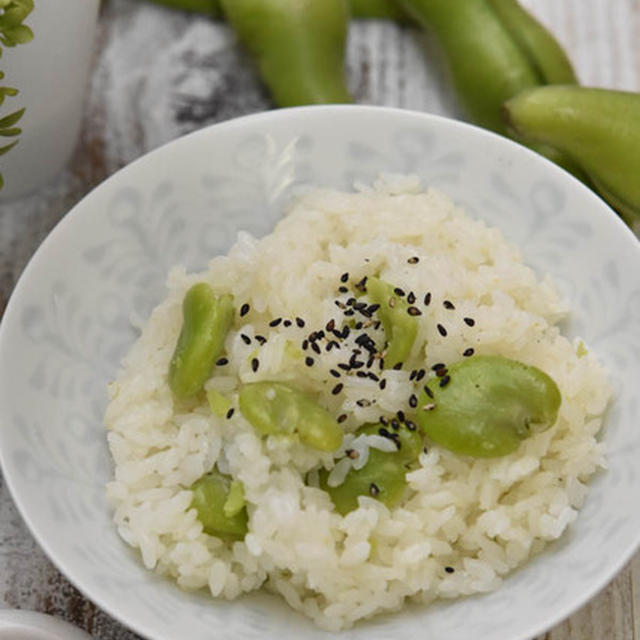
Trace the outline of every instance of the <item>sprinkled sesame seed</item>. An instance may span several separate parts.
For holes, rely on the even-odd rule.
[[[371,304],[367,309],[367,311],[371,314],[375,313],[380,307],[380,304],[374,303],[376,304]]]
[[[403,363],[401,362],[397,362],[393,367],[394,370],[400,370],[402,369]]]
[[[424,297],[423,302],[425,306],[429,306],[429,305],[431,301],[431,293],[429,292],[427,293],[426,293]]]
[[[351,367],[350,366],[349,364],[343,363],[338,363],[337,367],[345,371],[349,371]]]
[[[357,400],[356,404],[361,407],[367,407],[371,405],[371,401],[365,398],[360,398],[362,399]]]
[[[269,323],[270,328],[271,327],[275,327],[279,325],[281,323],[282,319],[283,318],[277,318],[273,320]]]
[[[367,368],[371,368],[375,361],[375,354],[372,354],[367,361],[366,366]],[[375,375],[370,373],[369,375]]]
[[[305,358],[305,362],[306,366],[310,367],[313,366],[314,362],[314,360],[312,357],[308,356]]]
[[[248,313],[250,309],[250,305],[247,303],[245,303],[241,306],[240,311],[240,316],[244,316]]]
[[[354,287],[362,292],[366,292],[366,288],[367,276],[364,276]]]
[[[411,395],[409,398],[409,406],[412,408],[416,408],[418,403],[417,398],[415,394],[411,394]]]
[[[296,323],[299,328],[303,328],[305,326],[305,322],[302,318],[298,317],[297,316],[295,320],[296,322]]]
[[[397,417],[400,422],[404,422],[405,420],[405,415],[403,411],[402,410],[398,410],[396,413]]]
[[[416,424],[409,420],[406,420],[405,423],[406,428],[410,431],[414,431],[417,429]]]
[[[350,327],[347,325],[345,325],[341,332],[340,336],[342,339],[346,339],[349,336],[350,332]]]
[[[313,342],[311,345],[312,348],[315,353],[319,355],[321,354],[321,350],[320,347],[317,342]]]
[[[308,339],[304,339],[302,343],[302,349],[306,351],[309,345],[309,341]]]
[[[253,358],[251,362],[251,367],[253,371],[254,372],[256,372],[258,370],[259,366],[259,361],[257,358]]]
[[[377,382],[380,380],[378,376],[375,374],[371,372],[367,372],[367,374],[366,374],[368,378],[376,382]]]
[[[325,349],[327,352],[331,351],[334,347],[339,349],[340,347],[340,345],[334,340],[332,340],[328,342],[325,348]]]
[[[406,261],[410,264],[416,264],[419,262],[419,258],[418,256],[414,256],[410,258]]]
[[[410,375],[409,380],[412,381],[416,378],[417,372],[415,369],[411,371]]]
[[[410,304],[414,304],[416,300],[416,297],[414,293],[413,292],[409,292],[407,296],[407,302]]]
[[[226,414],[226,418],[229,419],[233,416],[234,412],[234,408],[233,407],[229,409]]]
[[[356,374],[357,377],[362,378],[367,378],[367,372],[363,371],[357,371]]]
[[[339,394],[342,390],[344,385],[341,383],[337,383],[332,390],[332,394],[335,395]]]
[[[347,415],[343,413],[344,414],[339,415],[337,419],[337,422],[340,423],[344,422],[347,418]]]
[[[401,297],[405,296],[405,294],[404,290],[399,287],[395,287],[394,289],[394,293]]]
[[[436,375],[439,377],[443,377],[448,373],[448,369],[446,368],[441,368],[436,371]]]
[[[400,425],[398,421],[395,418],[390,421],[391,428],[392,427],[395,431],[399,430]]]
[[[355,311],[352,309],[347,309],[344,313],[345,316],[353,316],[355,315]]]
[[[446,337],[447,336],[447,332],[444,326],[439,323],[438,322],[437,327],[438,331],[442,337]]]
[[[413,306],[409,306],[407,310],[407,313],[412,316],[418,316],[422,315],[422,313],[417,307]]]
[[[475,325],[475,321],[474,319],[469,317],[465,317],[464,319],[463,317],[464,322],[469,326],[472,327]]]
[[[463,356],[468,357],[472,356],[474,353],[474,349],[472,348],[468,348],[463,352]]]
[[[440,381],[439,385],[442,387],[446,386],[450,381],[450,379],[451,379],[449,375],[444,375]]]
[[[337,307],[344,310],[345,308],[346,310],[346,305],[339,300],[335,300],[334,303]]]
[[[383,378],[384,379],[380,380],[379,386],[381,390],[384,390],[386,386],[387,382],[387,380]]]
[[[251,338],[245,334],[240,334],[241,339],[242,339],[245,344],[250,345],[251,343]]]
[[[349,297],[346,302],[347,306],[352,306],[356,304],[356,302],[357,302],[355,297]]]
[[[255,339],[260,345],[264,345],[267,341],[267,340],[264,336],[260,335],[256,335],[255,338]]]
[[[227,364],[228,364],[228,359],[225,357],[221,357],[216,361],[216,365],[219,366],[223,366]]]
[[[349,277],[349,273],[347,272],[346,272],[341,275],[340,280],[342,283],[346,283],[348,281]]]
[[[379,418],[379,422],[384,425],[388,425],[388,421],[384,416],[380,416]]]
[[[340,286],[338,289],[339,292],[342,293],[348,293],[349,289],[345,286]]]
[[[446,309],[451,310],[455,309],[455,308],[454,304],[450,301],[448,300],[444,300],[443,303],[443,305]]]
[[[434,398],[434,395],[432,391],[429,387],[428,385],[424,385],[424,387],[423,388],[427,396],[432,399]]]
[[[380,491],[379,487],[374,483],[372,481],[369,486],[369,492],[371,496],[375,497],[379,495]]]
[[[379,369],[382,371],[384,368],[385,362],[384,358],[380,358],[378,362],[379,366]]]
[[[436,363],[431,367],[433,371],[438,371],[438,370],[446,368],[446,365],[443,363]]]
[[[291,320],[287,319],[288,320],[284,320],[283,325],[285,327],[290,327],[292,324]]]
[[[417,373],[415,378],[416,382],[417,382],[421,381],[424,377],[426,373],[425,369],[420,369]]]
[[[338,378],[342,375],[335,369],[330,369],[329,373],[333,376],[337,378]]]
[[[455,572],[455,570],[454,568],[450,566],[447,566],[444,568],[447,573],[451,574]]]
[[[335,326],[335,321],[336,320],[332,319],[328,321],[325,327],[326,330],[330,332],[331,332],[334,330]]]

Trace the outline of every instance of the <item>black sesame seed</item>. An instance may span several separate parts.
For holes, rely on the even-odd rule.
[[[416,431],[417,427],[416,426],[412,421],[408,420],[406,420],[405,423],[406,428],[410,431]]]
[[[325,333],[324,330],[320,330],[316,332],[316,339],[321,339],[325,337]]]
[[[447,336],[447,332],[444,326],[438,323],[437,326],[438,331],[442,337],[446,337]]]
[[[369,492],[372,497],[376,497],[380,493],[380,489],[379,488],[376,484],[372,482],[369,486]]]
[[[362,399],[357,400],[356,404],[360,407],[367,407],[371,405],[371,401],[365,398],[360,398]]]
[[[427,293],[426,293],[424,297],[423,302],[425,306],[429,306],[429,305],[431,301],[431,293],[429,292]]]
[[[463,317],[464,322],[469,326],[472,327],[475,325],[475,321],[474,319],[469,317],[465,317],[464,319]]]
[[[240,334],[241,339],[242,339],[245,344],[250,345],[251,343],[251,338],[245,334]]]
[[[344,313],[345,316],[353,316],[355,315],[355,311],[352,309],[347,309]]]
[[[326,351],[328,352],[335,347],[336,348],[340,348],[338,343],[336,341],[332,340],[328,342],[325,348]]]
[[[362,361],[351,359],[350,358],[349,364],[352,369],[358,369],[366,365],[363,361]]]
[[[367,372],[363,371],[357,371],[356,374],[357,377],[362,378],[367,378]]]
[[[392,437],[391,436],[391,434],[386,428],[382,427],[378,429],[378,434],[383,437],[388,438]]]
[[[346,302],[347,306],[351,306],[355,305],[357,301],[355,297],[349,297]]]
[[[415,380],[417,382],[421,381],[424,377],[426,373],[425,369],[420,369],[417,373]]]
[[[414,256],[410,258],[406,261],[410,264],[417,264],[419,261],[419,257],[415,256]]]
[[[468,357],[472,356],[474,353],[474,349],[472,348],[468,348],[463,352],[463,356]]]
[[[343,363],[338,363],[337,367],[345,371],[349,371],[351,367],[350,366],[349,364]]]
[[[345,286],[340,286],[338,289],[339,292],[342,293],[348,293],[349,289]]]
[[[335,395],[339,394],[342,390],[344,386],[342,383],[337,383],[332,390],[332,394]]]
[[[296,322],[296,323],[299,328],[303,328],[305,326],[305,322],[302,318],[298,317],[297,316],[295,320]]]
[[[374,325],[373,325],[375,330],[378,330],[380,328],[381,324],[381,322],[380,321],[376,321]]]
[[[379,385],[380,389],[383,390],[386,388],[387,380],[383,378],[380,382]]]
[[[441,368],[436,371],[436,376],[443,378],[448,372],[448,369],[446,368]]]
[[[306,351],[309,345],[309,341],[308,339],[304,339],[302,343],[302,349]]]
[[[380,307],[380,304],[375,303],[370,305],[369,306],[367,310],[371,314],[375,313]]]
[[[409,378],[410,381],[412,381],[416,378],[417,372],[415,369],[411,371]]]
[[[335,321],[336,320],[332,319],[328,321],[325,327],[326,330],[330,332],[331,332],[334,330],[335,326]]]
[[[320,347],[317,342],[313,342],[311,346],[314,352],[319,355],[321,354],[321,350]]]
[[[350,327],[347,325],[345,325],[340,335],[341,339],[345,339],[349,336],[350,332]]]
[[[391,428],[392,427],[395,431],[399,430],[400,424],[395,418],[390,421]]]
[[[314,362],[314,360],[312,357],[308,356],[305,359],[305,364],[309,367],[313,366]]]
[[[216,365],[219,366],[223,366],[227,364],[228,364],[228,359],[225,357],[221,357],[216,361]]]
[[[241,317],[246,315],[249,311],[250,309],[250,305],[247,303],[245,303],[241,306],[240,311],[240,315]]]
[[[339,372],[335,369],[330,369],[330,374],[335,377],[338,378],[341,376],[340,372]]]
[[[376,382],[377,382],[380,380],[378,376],[375,374],[371,372],[367,372],[367,374],[366,374],[368,378]]]
[[[346,305],[340,301],[339,300],[335,300],[334,303],[338,308],[342,309],[346,309]]]
[[[434,395],[431,389],[426,385],[425,384],[423,388],[427,396],[432,399],[434,398]]]
[[[367,361],[366,366],[367,368],[371,368],[375,361],[375,354],[372,354]],[[374,374],[370,374],[370,376],[372,375]]]
[[[357,330],[359,330],[363,328],[363,323],[361,321],[357,321],[354,327]]]
[[[393,367],[394,370],[400,370],[402,369],[403,363],[401,362],[397,362]]]
[[[405,296],[405,294],[404,290],[399,287],[395,287],[394,289],[394,293],[401,297]]]
[[[273,320],[269,323],[270,328],[271,327],[275,327],[279,325],[281,323],[282,319],[283,318],[277,318]]]
[[[349,276],[348,272],[346,272],[341,275],[340,280],[342,283],[346,283],[348,281],[349,277]]]
[[[446,386],[450,381],[450,379],[451,379],[449,375],[444,375],[440,381],[439,386],[442,387]]]
[[[260,345],[264,345],[267,341],[267,340],[264,336],[260,335],[256,335],[255,338],[255,339]]]
[[[283,326],[286,327],[290,327],[292,324],[291,320],[287,320],[289,319],[285,320],[284,319]]]
[[[454,568],[450,566],[446,566],[444,569],[447,573],[451,574],[455,572],[455,570]]]
[[[418,316],[422,315],[422,313],[417,307],[413,306],[409,306],[407,310],[407,313],[412,316]]]
[[[233,407],[229,409],[226,414],[226,418],[229,419],[233,416],[234,412],[234,408]]]
[[[386,426],[388,424],[388,420],[383,416],[380,416],[379,418],[379,422],[384,425]]]
[[[256,372],[258,370],[259,366],[259,361],[257,358],[253,358],[251,362],[251,367],[253,371],[254,372]]]
[[[447,366],[443,363],[437,363],[433,365],[432,368],[433,371],[437,371],[441,369],[445,369],[446,367]]]
[[[396,414],[400,422],[404,422],[406,418],[404,413],[402,410],[398,410]]]
[[[414,304],[416,300],[416,297],[414,293],[413,292],[409,292],[409,293],[407,296],[407,302],[410,304]]]
[[[347,419],[347,415],[346,414],[342,414],[338,416],[337,421],[338,423],[342,423],[343,422]]]
[[[443,303],[443,305],[446,309],[451,310],[455,309],[455,308],[454,304],[450,301],[448,300],[444,300]]]
[[[366,288],[367,276],[364,276],[354,287],[362,292],[366,292]]]
[[[416,408],[418,403],[417,398],[415,394],[411,394],[411,395],[409,398],[409,406],[412,408]]]
[[[384,358],[380,358],[379,363],[379,368],[381,371],[383,370],[385,365],[385,361]]]

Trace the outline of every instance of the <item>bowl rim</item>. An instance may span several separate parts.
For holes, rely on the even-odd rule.
[[[513,140],[475,125],[448,117],[403,108],[353,104],[335,105],[305,106],[270,110],[241,116],[206,126],[169,141],[145,153],[116,171],[84,195],[53,227],[27,262],[10,295],[0,325],[0,366],[2,366],[3,347],[17,311],[23,291],[29,284],[33,273],[37,271],[48,247],[73,224],[91,198],[118,180],[133,167],[149,162],[180,145],[188,145],[198,138],[210,136],[214,132],[290,118],[292,116],[313,117],[361,113],[386,114],[394,118],[413,118],[418,121],[483,137],[491,144],[500,146],[512,153],[518,153],[549,170],[564,173],[564,181],[593,201],[598,215],[609,218],[607,224],[614,225],[621,241],[632,243],[640,260],[640,243],[634,234],[613,209],[593,191],[571,174],[548,159]],[[34,524],[27,507],[21,498],[20,489],[12,475],[6,471],[11,465],[4,453],[2,429],[0,424],[0,468],[14,504],[32,536],[48,558],[66,579],[85,597],[122,625],[149,640],[156,640],[153,630],[121,613],[103,600],[101,595],[91,593],[91,588],[84,585],[82,580],[68,574],[55,548],[51,547],[44,532]],[[562,610],[508,640],[524,640],[544,633],[570,616],[589,601],[619,573],[640,548],[640,529],[634,543],[618,557],[617,561],[610,564],[601,578],[572,598]]]

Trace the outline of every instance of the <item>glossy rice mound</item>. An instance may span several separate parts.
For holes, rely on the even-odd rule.
[[[502,578],[563,533],[574,520],[587,492],[586,481],[605,464],[604,447],[597,438],[610,393],[603,369],[581,341],[564,338],[556,324],[568,311],[549,278],[539,279],[499,231],[467,216],[442,193],[422,189],[417,178],[394,176],[350,193],[314,189],[299,198],[270,235],[260,240],[242,232],[227,256],[213,257],[206,272],[189,275],[179,266],[169,274],[167,299],[156,308],[111,386],[105,424],[116,470],[107,490],[118,533],[139,552],[145,567],[172,578],[185,590],[207,589],[216,598],[233,599],[261,587],[277,593],[324,629],[339,630],[380,612],[399,610],[407,600],[426,602],[496,589]],[[426,441],[416,469],[407,473],[408,487],[402,503],[391,510],[369,495],[359,498],[359,507],[344,517],[335,511],[327,493],[313,485],[314,470],[333,468],[360,426],[401,410],[410,416],[411,370],[426,368],[430,378],[433,363],[454,363],[470,347],[478,354],[500,354],[540,368],[555,380],[563,397],[558,419],[553,427],[524,441],[516,452],[498,459],[471,459],[440,448]],[[333,319],[338,330],[355,318],[345,315],[355,282],[373,274],[415,295],[420,309],[418,337],[404,369],[380,371],[377,359],[370,370],[387,384],[342,370],[343,391],[331,393],[338,380],[329,373],[358,349],[356,330],[328,352],[326,324]],[[216,367],[206,385],[228,396],[236,410],[230,418],[213,415],[206,402],[176,404],[167,383],[167,372],[182,322],[182,302],[188,287],[204,280],[218,293],[232,292],[237,308],[248,302],[251,311],[237,318],[224,347],[229,364]],[[261,437],[237,410],[237,393],[241,384],[261,380],[284,380],[310,392],[336,417],[344,415],[345,443],[337,454],[322,453],[282,437]],[[227,542],[205,534],[193,508],[190,486],[213,467],[244,483],[250,530],[243,541]],[[309,333],[323,329],[320,355],[302,346]],[[383,329],[366,328],[379,345],[384,343]],[[255,336],[267,338],[262,346]]]

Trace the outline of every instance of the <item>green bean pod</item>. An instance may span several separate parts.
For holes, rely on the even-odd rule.
[[[199,392],[210,375],[215,363],[223,348],[226,336],[232,324],[234,316],[233,297],[229,295],[216,296],[209,285],[205,283],[198,283],[189,289],[183,301],[183,323],[174,353],[170,362],[168,378],[169,386],[177,398],[184,399],[191,397]]]
[[[434,34],[447,59],[454,86],[462,104],[473,121],[486,128],[503,133],[507,132],[501,118],[500,107],[503,102],[524,89],[538,85],[540,81],[537,74],[522,50],[486,0],[401,0],[401,5],[422,25]]]
[[[577,80],[572,64],[559,42],[536,18],[519,4],[517,0],[487,0],[518,45],[525,54],[536,71],[542,83],[547,84],[576,84]]]
[[[211,16],[218,19],[222,14],[219,0],[151,0],[152,2],[180,10],[191,12],[200,13]]]
[[[392,368],[405,362],[409,356],[418,331],[418,323],[416,317],[409,314],[409,306],[405,298],[396,293],[393,286],[375,277],[369,277],[366,286],[368,295],[372,302],[380,305],[377,313],[382,323],[387,340],[386,353],[384,358],[385,368]]]
[[[242,387],[239,393],[239,408],[245,419],[262,435],[297,435],[302,443],[322,451],[333,452],[342,445],[343,431],[334,418],[309,395],[285,383],[266,381],[248,384]]]
[[[508,127],[515,134],[537,142],[558,148],[580,165],[603,197],[630,224],[640,222],[640,94],[636,93],[569,86],[548,86],[524,92],[505,103],[504,117]]]
[[[545,373],[535,367],[499,356],[474,356],[449,366],[448,374],[428,384],[432,394],[421,391],[416,419],[423,432],[434,442],[443,447],[460,454],[475,457],[496,457],[506,455],[516,450],[524,440],[537,431],[548,429],[555,423],[561,402],[560,392],[554,381]]]
[[[322,103],[344,103],[352,101],[345,83],[344,60],[349,13],[346,0],[221,0],[222,9],[241,41],[253,56],[263,79],[270,90],[276,104],[283,107]]]
[[[214,469],[194,483],[191,488],[193,495],[191,507],[196,509],[198,518],[203,525],[204,532],[215,537],[234,540],[243,539],[248,529],[248,516],[245,504],[243,488],[240,483]]]
[[[400,447],[397,451],[390,452],[369,448],[369,459],[362,468],[350,470],[341,484],[336,487],[329,486],[327,482],[329,474],[324,468],[319,475],[320,487],[328,493],[338,513],[345,515],[358,507],[358,497],[364,495],[375,498],[390,508],[398,504],[404,494],[407,485],[406,474],[411,464],[417,460],[422,449],[422,438],[420,434],[401,425],[397,431],[388,428],[388,432],[392,433]],[[381,429],[387,429],[380,423],[359,428],[358,434],[379,434]]]

